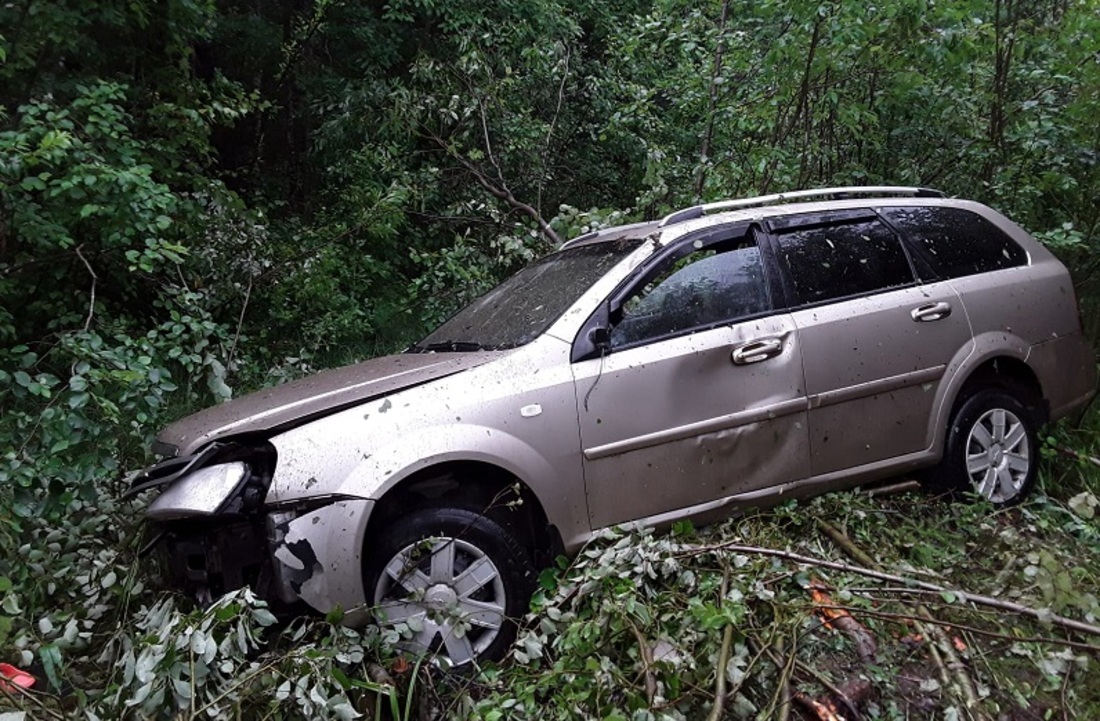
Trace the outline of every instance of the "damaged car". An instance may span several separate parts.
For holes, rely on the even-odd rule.
[[[1095,391],[1095,357],[1082,332],[1073,286],[1065,267],[1027,232],[986,206],[920,188],[862,187],[803,191],[694,206],[656,221],[605,229],[573,239],[466,307],[409,350],[256,392],[182,419],[159,434],[153,450],[165,459],[137,477],[130,492],[156,491],[145,514],[172,584],[204,600],[246,585],[275,603],[343,613],[345,624],[380,623],[398,627],[407,645],[455,666],[503,656],[529,601],[537,572],[559,554],[573,554],[601,528],[634,521],[661,526],[686,518],[702,524],[751,507],[914,473],[932,488],[977,494],[998,505],[1018,501],[1034,483],[1039,455],[1037,428],[1082,409]]]

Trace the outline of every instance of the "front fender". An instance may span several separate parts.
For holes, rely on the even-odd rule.
[[[378,449],[361,460],[338,487],[339,494],[377,500],[401,481],[420,470],[452,461],[470,461],[487,463],[503,469],[525,482],[540,499],[547,486],[558,477],[551,462],[525,441],[507,432],[477,424],[449,424],[444,426],[424,428]],[[578,488],[583,498],[583,486],[578,482]]]

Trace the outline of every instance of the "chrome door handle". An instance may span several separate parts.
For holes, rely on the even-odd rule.
[[[952,309],[950,303],[941,301],[934,303],[923,305],[913,309],[911,312],[912,319],[917,322],[929,322],[939,320],[950,316]]]
[[[732,351],[731,358],[732,362],[737,365],[745,365],[760,362],[777,355],[782,352],[783,344],[780,338],[766,338],[749,342],[739,346]]]

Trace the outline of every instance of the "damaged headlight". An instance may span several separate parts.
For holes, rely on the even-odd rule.
[[[206,467],[189,474],[173,483],[152,502],[146,512],[147,518],[160,521],[188,517],[214,515],[230,500],[248,476],[249,468],[244,462],[231,462]]]

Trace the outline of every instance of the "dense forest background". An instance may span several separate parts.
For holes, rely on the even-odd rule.
[[[1093,0],[886,0],[880,3],[718,0],[14,0],[0,4],[0,547],[0,593],[23,589],[0,613],[0,648],[17,640],[54,672],[83,632],[31,624],[70,595],[86,607],[64,618],[98,623],[91,592],[117,595],[121,515],[115,500],[122,471],[142,464],[151,433],[175,416],[261,385],[401,347],[509,272],[590,227],[654,217],[690,203],[815,186],[866,184],[922,185],[989,203],[1032,231],[1065,259],[1075,276],[1094,340],[1100,326],[1100,2]],[[70,584],[66,553],[101,574]],[[62,538],[99,539],[76,548]]]

